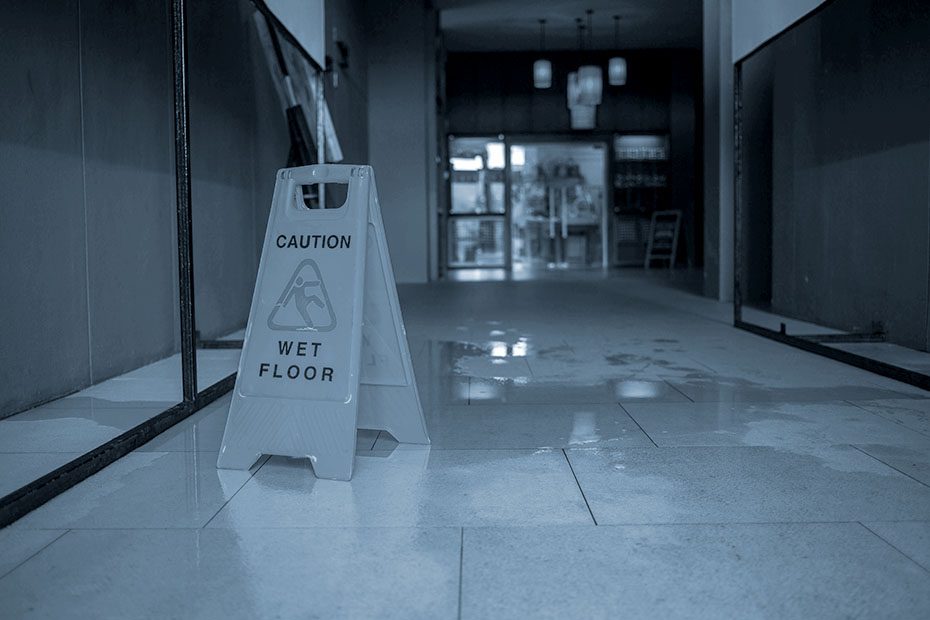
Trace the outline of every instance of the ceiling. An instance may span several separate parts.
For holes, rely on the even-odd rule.
[[[576,17],[585,18],[585,9],[593,9],[593,49],[614,49],[614,28],[613,15],[621,15],[619,49],[648,48],[700,48],[702,36],[702,0],[432,0],[438,10],[446,47],[450,51],[529,51],[539,49],[539,19],[546,19],[546,49],[577,49]]]

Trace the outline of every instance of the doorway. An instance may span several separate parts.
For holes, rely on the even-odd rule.
[[[448,144],[448,206],[445,216],[445,267],[449,270],[472,269],[503,270],[522,277],[532,277],[554,271],[600,269],[608,267],[608,145],[606,141],[548,140],[495,137],[450,137]]]

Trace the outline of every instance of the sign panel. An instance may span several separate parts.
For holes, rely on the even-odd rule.
[[[357,427],[389,431],[400,442],[429,443],[414,377],[383,228],[372,169],[368,166],[316,165],[279,171],[236,383],[218,463],[219,468],[248,469],[263,454],[310,458],[317,477],[348,480],[352,475]],[[303,199],[303,186],[320,183],[348,183],[346,204],[337,209],[307,209]]]

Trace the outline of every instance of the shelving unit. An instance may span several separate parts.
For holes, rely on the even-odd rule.
[[[669,165],[669,137],[664,134],[615,134],[613,144],[614,159],[612,176],[613,192],[613,216],[612,220],[613,262],[614,266],[625,266],[642,265],[645,257],[652,214],[668,209]]]

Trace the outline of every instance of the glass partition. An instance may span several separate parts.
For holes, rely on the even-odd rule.
[[[0,42],[0,66],[7,96],[0,98],[3,200],[0,245],[5,267],[0,272],[0,287],[7,292],[0,331],[0,526],[16,518],[192,413],[231,386],[230,377],[236,371],[276,170],[291,161],[294,141],[275,77],[263,59],[262,40],[255,29],[256,7],[247,0],[217,8],[178,0],[138,4],[119,12],[101,3],[78,3],[52,14],[22,4],[3,13],[9,35]],[[183,58],[172,54],[181,32],[198,43],[190,45],[188,63],[192,189],[190,212],[185,208],[183,163],[174,146],[186,144],[185,128],[175,116],[175,98],[184,82],[174,79]],[[196,334],[182,327],[187,256],[193,259]],[[195,365],[198,384],[185,396],[182,367]],[[182,344],[195,338],[203,347],[184,357]],[[192,222],[192,247],[184,243],[185,222]]]
[[[4,10],[3,72],[4,96],[0,98],[3,202],[0,241],[4,258],[0,286],[5,293],[0,338],[0,497],[5,496],[173,406],[182,399],[178,331],[177,249],[175,227],[172,78],[169,13],[165,3],[140,4],[133,12],[115,11],[99,3],[80,3],[52,13],[21,8]]]
[[[834,0],[749,56],[737,67],[737,324],[929,388],[928,277],[930,273],[930,71],[930,5],[902,0]]]
[[[606,266],[606,200],[607,148],[601,143],[547,142],[515,142],[510,148],[511,180],[511,236],[512,260],[515,269],[554,268],[582,268]]]
[[[451,268],[472,267],[502,267],[506,265],[507,240],[506,235],[505,171],[506,167],[504,142],[500,139],[464,137],[449,137],[449,206],[446,225],[447,235],[447,266]]]

